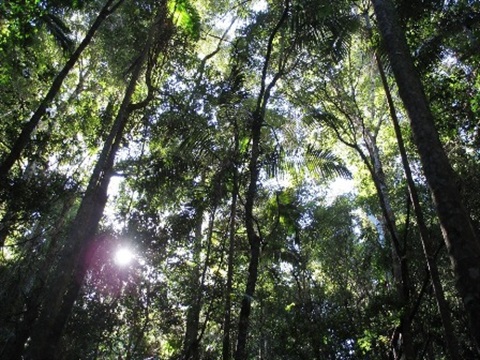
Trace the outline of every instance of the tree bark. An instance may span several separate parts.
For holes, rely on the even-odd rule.
[[[250,182],[246,197],[245,210],[245,223],[247,231],[247,235],[250,246],[250,259],[246,289],[242,299],[239,320],[237,346],[235,356],[235,360],[247,360],[246,347],[248,330],[251,308],[251,304],[253,300],[258,274],[258,267],[260,256],[260,252],[261,238],[257,234],[255,230],[253,210],[254,202],[256,196],[259,171],[258,162],[260,151],[260,140],[261,126],[264,119],[257,114],[254,114],[252,129],[252,152],[249,166],[250,176]]]
[[[424,218],[419,198],[411,171],[406,151],[394,104],[389,87],[384,69],[380,58],[375,54],[376,61],[389,107],[391,117],[399,148],[407,182],[410,198],[418,224],[422,245],[434,292],[438,308],[441,318],[444,330],[444,338],[450,359],[454,360],[460,358],[457,342],[453,327],[449,308],[445,298],[437,265],[435,259],[435,245],[433,240],[428,231]]]
[[[48,106],[53,100],[59,92],[64,80],[75,65],[85,49],[90,43],[94,35],[104,20],[116,10],[124,0],[120,0],[110,8],[114,0],[107,0],[105,4],[84,38],[78,47],[55,78],[48,92],[28,122],[24,125],[20,134],[14,143],[9,154],[7,154],[0,165],[0,185],[5,182],[11,169],[14,164],[20,157],[22,152],[28,144],[32,133],[37,126],[46,111]]]
[[[239,148],[238,129],[235,121],[234,150],[234,161],[232,165],[233,182],[232,195],[232,201],[230,211],[229,234],[229,241],[227,267],[227,278],[225,294],[224,317],[223,332],[222,355],[222,360],[231,360],[231,342],[230,338],[231,320],[231,301],[233,281],[233,267],[235,251],[236,218],[237,202],[239,189],[238,180],[238,172],[236,163],[238,155]]]
[[[22,279],[17,286],[16,291],[11,291],[8,298],[3,298],[3,301],[12,302],[12,296],[17,296],[22,294],[21,298],[22,300],[19,304],[15,312],[24,314],[16,323],[15,336],[7,342],[0,352],[0,358],[5,359],[21,359],[24,346],[30,334],[31,327],[38,315],[39,301],[39,295],[42,289],[44,281],[48,272],[48,268],[53,261],[57,250],[57,238],[67,218],[67,214],[71,209],[75,200],[74,196],[69,196],[63,204],[61,213],[50,235],[51,239],[47,246],[44,259],[41,259],[40,265],[35,272],[31,272],[26,279]]]
[[[411,311],[409,311],[411,286],[406,254],[406,249],[402,248],[394,214],[388,193],[388,189],[376,139],[380,123],[373,132],[367,129],[360,109],[355,105],[356,111],[349,110],[349,106],[327,95],[328,100],[332,102],[336,108],[347,120],[347,131],[351,136],[350,140],[345,139],[336,123],[332,121],[327,121],[328,126],[332,128],[340,141],[357,152],[371,175],[376,191],[382,214],[384,230],[389,236],[391,246],[393,279],[398,300],[399,310],[401,308],[400,325],[394,329],[391,344],[393,359],[414,358],[413,339],[411,333]],[[357,139],[358,133],[361,135],[368,154],[362,149]],[[346,96],[355,100],[355,94],[345,94]],[[401,342],[397,340],[401,334]]]
[[[250,180],[246,195],[245,208],[245,225],[248,239],[250,246],[250,258],[246,288],[241,304],[239,319],[237,346],[235,354],[235,360],[247,360],[246,346],[251,308],[251,304],[253,300],[258,276],[258,268],[260,256],[260,248],[262,240],[255,230],[255,224],[253,210],[258,186],[259,172],[260,144],[261,130],[264,123],[266,108],[272,89],[283,74],[283,65],[280,70],[276,72],[272,80],[267,84],[267,74],[270,66],[275,37],[287,20],[289,12],[290,6],[289,0],[286,0],[284,9],[278,22],[272,31],[268,39],[266,55],[262,71],[261,86],[255,110],[252,115],[251,122],[251,137],[252,141],[249,165]]]
[[[184,360],[198,360],[200,356],[199,351],[199,344],[198,339],[200,320],[200,315],[203,299],[203,287],[204,285],[201,278],[201,267],[200,262],[202,247],[202,235],[203,213],[200,209],[197,215],[195,233],[195,243],[193,251],[193,255],[195,264],[194,268],[190,274],[191,280],[189,299],[189,306],[186,318],[186,329],[183,347]]]
[[[409,116],[415,143],[418,149],[424,173],[435,203],[447,249],[456,275],[456,285],[469,318],[471,333],[476,342],[477,350],[480,350],[480,243],[477,237],[468,213],[465,208],[455,180],[456,176],[444,151],[434,124],[434,120],[419,76],[416,70],[409,50],[404,32],[399,23],[394,5],[391,0],[372,0],[378,23],[379,30],[382,35],[399,90],[400,95]]]
[[[393,333],[401,333],[402,337],[401,346],[392,341],[392,349],[396,359],[413,359],[415,354],[413,344],[413,339],[411,333],[411,322],[409,309],[410,289],[410,279],[407,266],[406,249],[401,248],[399,233],[396,224],[395,216],[391,204],[389,196],[382,163],[376,141],[376,137],[371,134],[367,129],[362,129],[363,136],[370,156],[370,164],[363,154],[361,154],[365,162],[371,173],[377,192],[383,214],[392,243],[392,262],[395,285],[400,305],[402,310],[399,328]]]
[[[131,101],[134,92],[144,64],[146,60],[154,38],[154,31],[151,29],[144,47],[136,62],[119,111],[95,167],[85,194],[75,218],[71,226],[67,242],[59,255],[59,260],[55,271],[47,282],[46,293],[42,303],[40,314],[30,334],[30,340],[26,355],[28,359],[40,360],[55,359],[57,347],[67,321],[80,290],[89,265],[89,253],[96,247],[95,235],[107,201],[107,191],[116,154],[119,148],[129,116]]]

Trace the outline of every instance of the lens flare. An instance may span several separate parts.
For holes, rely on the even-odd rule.
[[[133,260],[134,256],[133,252],[130,249],[126,248],[119,248],[116,252],[114,258],[115,263],[119,266],[125,266],[127,265]]]

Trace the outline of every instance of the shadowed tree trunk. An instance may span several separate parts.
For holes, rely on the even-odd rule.
[[[260,256],[261,237],[256,232],[255,228],[253,211],[254,201],[256,196],[259,171],[258,161],[260,149],[260,140],[261,126],[264,120],[255,112],[252,124],[252,151],[249,168],[250,172],[250,182],[246,197],[245,212],[245,222],[247,230],[247,235],[250,246],[250,259],[248,271],[247,285],[242,300],[239,318],[239,322],[237,343],[237,347],[235,355],[235,360],[242,360],[247,359],[246,346],[249,322],[250,313],[258,275],[258,267]]]
[[[428,270],[430,275],[435,296],[444,329],[444,338],[449,356],[451,360],[460,359],[457,342],[452,323],[450,312],[444,294],[440,279],[438,268],[435,259],[435,246],[434,241],[430,235],[424,219],[420,202],[409,164],[405,147],[394,104],[390,91],[384,69],[381,61],[377,54],[375,54],[377,64],[389,107],[390,113],[398,143],[409,191],[410,198],[417,221]]]
[[[365,165],[368,169],[374,184],[382,214],[385,231],[389,236],[391,245],[393,278],[401,312],[399,326],[394,329],[391,341],[391,348],[394,359],[414,359],[413,337],[411,333],[410,291],[411,286],[407,263],[406,250],[406,245],[402,247],[394,213],[391,204],[384,172],[376,139],[381,123],[379,123],[373,132],[366,128],[364,120],[360,114],[353,114],[333,99],[329,97],[337,109],[342,113],[349,123],[347,127],[353,140],[348,140],[342,135],[338,125],[333,121],[327,121],[328,126],[332,128],[340,141],[357,152]],[[367,155],[361,147],[356,133],[360,133],[369,155]]]
[[[5,213],[0,223],[0,248],[4,247],[5,243],[10,232],[13,224],[17,221],[16,216],[14,211],[13,211],[11,202],[9,202],[6,209]]]
[[[247,191],[245,203],[245,225],[250,248],[250,258],[246,288],[242,299],[239,319],[237,345],[234,360],[247,360],[246,346],[251,309],[251,305],[253,300],[258,276],[258,268],[260,256],[260,250],[262,239],[255,229],[255,221],[253,211],[258,185],[260,167],[259,166],[261,129],[264,123],[266,108],[272,89],[283,74],[283,67],[276,73],[268,85],[266,84],[267,78],[267,73],[270,66],[273,47],[276,36],[288,18],[289,8],[289,0],[286,0],[284,10],[277,24],[269,36],[261,80],[261,88],[259,93],[255,110],[252,114],[251,121],[251,154],[248,168],[250,175],[249,185]]]
[[[15,334],[0,351],[0,359],[16,359],[20,358],[24,345],[27,340],[30,333],[30,329],[38,314],[39,298],[43,285],[44,280],[47,276],[49,268],[55,257],[57,249],[57,240],[64,225],[67,218],[67,213],[70,211],[74,204],[75,197],[71,195],[64,201],[60,215],[52,228],[51,239],[46,247],[45,255],[37,269],[29,273],[25,279],[21,279],[14,289],[10,288],[6,295],[8,296],[3,296],[1,300],[11,303],[12,296],[17,296],[21,295],[21,301],[17,307],[9,313],[24,313],[16,324]]]
[[[205,301],[205,285],[207,274],[211,260],[213,231],[217,206],[216,203],[217,199],[215,199],[210,214],[208,224],[208,228],[205,242],[203,242],[202,226],[204,218],[203,215],[206,211],[202,206],[199,206],[197,216],[195,228],[195,243],[193,253],[195,266],[191,274],[190,292],[188,301],[189,305],[186,318],[186,328],[181,359],[187,360],[199,360],[201,355],[200,348],[200,342],[209,319],[210,310],[207,310],[202,327],[200,322],[201,314]],[[201,265],[201,257],[203,249],[205,257],[202,267]]]
[[[91,179],[86,193],[71,227],[67,242],[59,255],[60,259],[55,271],[55,275],[47,283],[47,293],[38,319],[31,335],[31,341],[29,345],[30,359],[53,359],[57,343],[60,337],[69,314],[80,289],[85,274],[88,268],[88,255],[95,243],[95,235],[107,201],[107,190],[114,160],[128,117],[127,109],[139,74],[137,74],[132,74],[132,78],[113,128],[106,142]]]
[[[85,37],[59,73],[55,78],[48,92],[28,122],[24,125],[20,134],[14,143],[9,154],[5,156],[0,165],[0,185],[4,183],[7,178],[9,172],[14,164],[20,157],[22,152],[29,143],[32,133],[37,126],[48,107],[60,90],[64,80],[75,65],[83,52],[90,43],[94,35],[104,20],[116,10],[124,0],[119,0],[112,6],[115,0],[107,0],[96,19],[88,31]]]
[[[235,250],[236,219],[238,192],[239,193],[237,161],[239,149],[239,144],[238,129],[236,121],[234,119],[234,155],[233,157],[234,161],[232,165],[233,184],[232,193],[232,201],[230,209],[229,236],[229,241],[227,267],[227,278],[225,294],[224,316],[223,333],[222,356],[222,360],[231,360],[231,342],[230,338],[231,324],[231,309],[232,305],[231,303],[233,280],[233,269]]]
[[[167,15],[166,7],[164,3],[148,35],[145,46],[136,60],[121,106],[95,167],[85,194],[79,209],[70,229],[66,243],[60,253],[58,263],[47,284],[39,315],[30,333],[30,339],[26,358],[40,360],[55,359],[57,346],[80,290],[89,265],[89,256],[96,246],[96,233],[107,199],[107,191],[116,154],[119,148],[131,110],[139,108],[137,104],[131,104],[131,100],[144,65],[155,40],[164,42],[164,47],[169,36],[160,39],[156,38],[166,34],[157,34],[159,30],[166,30],[167,36],[169,31],[163,25]],[[161,45],[156,47],[161,50]]]
[[[194,239],[195,243],[193,251],[193,258],[195,265],[190,275],[191,281],[189,299],[189,306],[186,318],[186,329],[183,348],[184,358],[186,360],[199,360],[199,344],[198,339],[200,320],[200,315],[203,299],[203,285],[201,277],[201,264],[200,266],[202,247],[202,234],[203,214],[202,210],[198,210]]]
[[[415,68],[407,43],[404,32],[399,23],[394,5],[391,0],[372,0],[378,23],[379,30],[382,35],[399,90],[400,95],[409,116],[415,143],[418,149],[424,173],[432,195],[440,221],[444,238],[457,280],[456,284],[469,318],[471,333],[476,342],[478,352],[480,345],[480,243],[477,237],[468,213],[465,208],[456,181],[456,176],[444,151],[434,124],[434,119],[431,111],[419,76]]]
[[[394,279],[399,300],[402,310],[399,328],[394,331],[393,340],[391,344],[395,359],[414,359],[414,354],[413,341],[411,331],[411,322],[409,309],[410,291],[410,279],[407,264],[406,249],[401,247],[400,236],[396,224],[395,215],[393,211],[388,193],[383,166],[380,157],[379,150],[376,143],[376,136],[373,136],[367,129],[362,130],[370,157],[370,167],[368,164],[368,160],[364,159],[371,173],[377,192],[387,227],[392,243],[392,254]],[[395,341],[400,333],[402,337],[401,341]]]

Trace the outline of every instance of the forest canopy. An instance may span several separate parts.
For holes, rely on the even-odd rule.
[[[8,360],[115,359],[221,360],[273,359],[479,359],[480,353],[480,2],[468,0],[197,0],[16,0],[0,2],[0,335],[0,358]]]

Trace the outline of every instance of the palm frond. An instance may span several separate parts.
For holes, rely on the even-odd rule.
[[[214,147],[212,135],[209,131],[200,131],[198,128],[196,131],[192,131],[191,133],[187,135],[180,145],[178,149],[180,154],[187,155],[192,155],[194,159],[198,161],[203,158],[211,158],[214,154]]]
[[[305,162],[308,169],[313,172],[325,178],[332,178],[336,176],[339,176],[346,179],[351,179],[352,177],[350,172],[342,162],[343,161],[330,151],[328,150],[315,149],[312,145],[308,145],[306,150],[305,157]]]
[[[321,53],[332,58],[334,61],[338,61],[345,57],[350,47],[351,34],[359,27],[360,21],[359,17],[351,13],[348,8],[340,6],[333,2],[311,1],[305,1],[292,7],[292,11],[290,23],[291,28],[297,39],[298,46],[313,46]]]

